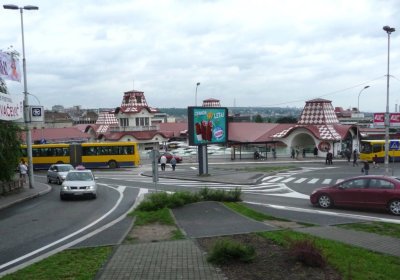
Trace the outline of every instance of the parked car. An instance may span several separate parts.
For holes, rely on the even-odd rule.
[[[60,185],[61,185],[64,180],[65,180],[66,176],[69,171],[74,169],[74,167],[70,164],[54,164],[52,165],[51,165],[47,172],[47,182],[50,183],[55,182]]]
[[[73,170],[69,171],[62,185],[60,192],[60,199],[63,200],[67,197],[88,196],[92,198],[97,198],[97,186],[94,175],[91,170],[85,169],[87,170]]]
[[[170,162],[173,157],[175,158],[177,163],[181,163],[183,159],[182,158],[181,156],[172,154],[173,153],[166,152],[165,153],[161,153],[159,157],[158,162],[160,162],[160,157],[164,155],[167,159],[167,163],[171,163]]]
[[[331,186],[319,188],[313,191],[310,197],[311,203],[322,208],[329,208],[333,206],[340,206],[360,208],[376,208],[385,209],[395,215],[400,215],[400,178],[380,175],[367,175],[350,178]]]

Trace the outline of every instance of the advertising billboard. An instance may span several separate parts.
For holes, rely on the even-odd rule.
[[[374,120],[373,122],[375,127],[384,127],[385,125],[385,113],[374,113]],[[392,127],[400,127],[400,113],[390,113],[389,116],[389,126]]]
[[[223,144],[227,142],[228,136],[228,112],[227,108],[221,107],[188,107],[188,111],[189,145],[217,144]]]

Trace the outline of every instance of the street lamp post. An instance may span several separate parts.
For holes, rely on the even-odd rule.
[[[200,82],[197,82],[196,86],[195,95],[195,106],[197,106],[197,89],[200,84]]]
[[[387,26],[384,26],[383,29],[388,35],[388,40],[387,71],[387,91],[386,104],[385,125],[385,157],[384,161],[385,169],[386,174],[389,175],[389,155],[388,157],[389,149],[389,124],[390,126],[389,117],[389,78],[390,52],[390,36],[392,32],[395,32],[395,28]]]
[[[357,141],[358,149],[360,152],[360,135],[358,123],[357,121]],[[358,104],[357,108],[359,114],[360,113],[360,109],[359,105],[360,95],[364,90],[370,87],[369,85],[367,86],[366,86],[362,89],[360,91],[358,95]]]
[[[21,20],[22,47],[23,57],[23,69],[24,91],[24,119],[26,135],[27,152],[28,158],[28,170],[29,188],[33,188],[34,183],[33,172],[32,149],[32,143],[30,127],[29,128],[28,114],[29,102],[28,98],[27,77],[26,65],[25,52],[24,31],[23,16],[23,10],[36,10],[40,9],[36,6],[29,5],[21,7],[15,5],[9,4],[5,4],[7,5],[3,5],[3,9],[20,10]]]

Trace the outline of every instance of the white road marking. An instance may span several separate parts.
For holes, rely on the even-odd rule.
[[[307,178],[301,178],[297,180],[293,183],[301,183],[307,180]]]
[[[318,178],[314,178],[312,179],[307,183],[310,184],[314,184],[320,179]]]
[[[333,180],[331,179],[326,179],[321,183],[324,184],[331,184],[329,183]]]
[[[295,177],[290,177],[282,181],[282,183],[287,183],[292,181],[296,179]]]
[[[91,223],[80,229],[58,240],[40,248],[22,256],[1,265],[0,264],[0,269],[3,269],[9,266],[24,260],[28,258],[44,251],[56,245],[73,237],[90,228],[103,220],[113,212],[117,209],[123,198],[123,192],[125,189],[125,187],[121,186],[117,188],[110,188],[118,191],[119,197],[117,201],[113,207],[101,217]],[[48,252],[33,259],[28,262],[24,263],[9,270],[1,272],[0,276],[16,271],[33,263],[37,262],[54,254],[64,250],[72,246],[81,242],[86,239],[111,226],[120,221],[117,219],[102,227],[86,235],[67,244]],[[105,185],[106,187],[110,187],[107,185],[98,183],[101,185]],[[125,217],[126,213],[123,216]]]

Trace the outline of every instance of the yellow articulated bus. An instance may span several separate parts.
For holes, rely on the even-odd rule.
[[[379,163],[383,163],[385,155],[385,140],[361,140],[361,148],[359,157],[361,161],[367,161],[372,162],[376,154],[378,164]],[[400,161],[400,150],[396,148],[400,142],[400,140],[392,139],[389,142],[389,150],[388,154],[389,158],[389,162]]]
[[[140,163],[140,157],[137,145],[135,142],[99,142],[95,143],[84,143],[62,144],[44,144],[32,145],[32,151],[33,169],[48,169],[52,164],[63,163],[72,164],[73,166],[82,165],[88,168],[104,168],[137,167]],[[27,149],[26,145],[22,145],[22,156],[26,162],[27,160]]]

